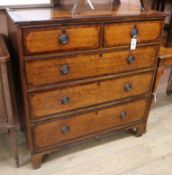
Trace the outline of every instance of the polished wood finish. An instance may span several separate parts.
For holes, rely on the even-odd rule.
[[[26,73],[28,85],[29,89],[30,88],[37,86],[52,84],[76,80],[80,78],[85,78],[104,75],[119,73],[140,69],[149,68],[153,67],[155,65],[157,49],[157,46],[147,47],[141,47],[134,51],[131,51],[127,49],[122,50],[118,50],[114,52],[106,52],[94,54],[85,54],[74,56],[68,56],[61,58],[52,58],[48,59],[36,60],[26,62]],[[65,75],[62,71],[62,68],[66,68]]]
[[[102,110],[89,113],[83,115],[77,116],[70,118],[62,119],[54,121],[51,121],[47,123],[39,124],[35,125],[33,130],[34,136],[34,140],[35,148],[39,150],[39,148],[43,148],[54,145],[61,144],[65,144],[65,142],[85,136],[92,134],[111,128],[127,124],[131,122],[135,122],[143,119],[144,117],[145,112],[147,104],[147,101],[144,99],[137,101],[122,105],[116,106],[115,107]],[[122,113],[126,113],[126,114],[123,118]],[[65,128],[66,126],[66,131],[64,130]]]
[[[137,137],[141,137],[142,135],[146,133],[146,124],[143,123],[135,126],[136,130],[136,135]]]
[[[32,118],[37,118],[41,117],[71,110],[77,110],[75,109],[86,107],[103,103],[111,101],[144,94],[148,93],[151,85],[153,73],[149,71],[149,73],[134,75],[121,78],[112,80],[108,80],[100,82],[97,82],[85,85],[79,86],[70,87],[62,89],[45,92],[38,93],[30,95],[30,100],[31,112]],[[62,101],[65,97],[68,98],[68,103],[67,101],[65,105]],[[131,85],[131,89],[126,89],[127,84]]]
[[[76,23],[81,22],[81,20],[88,23],[96,21],[100,21],[104,22],[106,21],[110,22],[114,22],[114,20],[118,22],[126,21],[141,20],[145,21],[146,20],[160,19],[160,20],[166,16],[164,15],[166,14],[151,10],[146,10],[143,12],[140,11],[140,6],[136,4],[136,5],[125,3],[121,3],[116,9],[112,8],[111,3],[109,4],[105,4],[97,5],[95,6],[95,10],[91,10],[90,8],[85,7],[85,9],[83,9],[82,13],[78,14],[72,14],[71,11],[71,7],[69,6],[70,7],[63,6],[59,8],[39,8],[25,9],[16,9],[10,10],[9,9],[8,14],[15,24],[22,24],[23,26],[32,25],[40,25],[44,23],[44,25],[51,24],[53,23],[54,25],[66,23]]]
[[[58,149],[63,145],[82,140],[115,130],[123,130],[134,129],[136,135],[141,136],[146,130],[146,125],[152,97],[153,88],[157,67],[157,54],[159,49],[160,37],[163,26],[164,14],[153,11],[140,12],[140,5],[130,5],[123,3],[115,7],[107,3],[103,4],[95,5],[95,10],[90,10],[90,8],[84,7],[81,13],[71,13],[71,6],[61,6],[60,8],[26,9],[8,11],[9,21],[10,37],[13,47],[19,56],[21,84],[23,97],[25,126],[29,146],[32,156],[32,163],[34,168],[40,167],[44,155]],[[129,44],[132,38],[131,33],[132,28],[139,30],[137,47],[135,51],[129,51]],[[125,120],[119,120],[119,115]],[[60,41],[64,46],[58,45]]]
[[[40,168],[44,155],[43,153],[38,153],[40,154],[36,154],[34,155],[33,153],[32,158],[32,165],[34,169],[36,169]]]
[[[159,57],[162,61],[162,62],[165,66],[172,65],[172,48],[160,47],[159,56]]]
[[[162,47],[160,49],[159,56],[158,71],[157,70],[156,81],[154,91],[155,94],[156,92],[157,86],[159,85],[160,79],[164,72],[165,67],[171,67],[171,72],[169,78],[167,89],[167,93],[168,95],[172,95],[172,48],[168,48]]]
[[[26,55],[38,54],[45,53],[65,51],[75,50],[86,49],[95,49],[99,47],[100,30],[100,26],[98,25],[87,25],[83,26],[77,25],[79,26],[61,27],[45,27],[42,29],[33,28],[27,29],[24,30],[24,35],[25,51]],[[64,35],[68,38],[66,38],[66,43],[62,43],[60,42],[60,38],[63,34]]]
[[[0,10],[0,27],[1,25],[0,29],[0,33],[7,37],[8,35],[7,22],[6,14],[4,10]]]
[[[19,167],[19,159],[17,145],[17,129],[18,127],[16,121],[16,114],[14,110],[14,106],[13,102],[14,102],[13,96],[14,98],[12,83],[13,80],[11,74],[11,64],[10,55],[7,48],[4,37],[1,34],[0,37],[0,130],[3,131],[8,131],[10,137],[11,147],[15,161],[17,167]]]
[[[159,41],[161,32],[161,22],[159,21],[147,21],[145,22],[135,22],[123,23],[111,24],[107,24],[105,28],[105,32],[104,41],[105,39],[104,45],[105,47],[109,47],[123,45],[129,45],[131,41],[131,33],[134,28],[136,28],[138,31],[138,36],[136,36],[138,39],[138,43],[143,43],[148,42]]]

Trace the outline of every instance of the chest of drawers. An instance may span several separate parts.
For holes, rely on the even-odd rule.
[[[70,12],[63,9],[46,8],[42,9],[12,10],[7,12],[9,16],[9,30],[11,42],[19,61],[19,75],[21,78],[21,83],[23,98],[24,119],[26,133],[29,147],[31,151],[33,167],[36,168],[40,167],[43,156],[65,145],[91,137],[97,136],[103,133],[121,129],[135,129],[137,135],[140,136],[146,131],[146,124],[149,111],[156,70],[157,70],[157,56],[163,24],[164,15],[162,13],[151,11],[140,12],[139,7],[127,8],[122,3],[118,10],[112,10],[107,14],[101,8],[89,13],[84,11],[81,15],[72,16]],[[130,50],[130,43],[133,35],[137,35],[138,42],[136,50]]]

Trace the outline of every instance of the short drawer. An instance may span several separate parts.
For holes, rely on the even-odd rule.
[[[122,45],[126,45],[130,44],[133,34],[136,34],[138,39],[138,44],[141,43],[160,41],[160,38],[162,27],[161,21],[146,21],[144,22],[133,22],[119,23],[109,24],[105,25],[104,36],[104,47],[110,47]]]
[[[82,138],[82,137],[97,133],[115,127],[127,124],[130,124],[131,122],[140,121],[144,119],[146,109],[147,105],[147,100],[143,99],[136,101],[122,105],[115,106],[110,108],[77,116],[70,118],[55,120],[40,124],[36,124],[33,129],[34,141],[35,148],[38,149],[42,148],[59,144],[62,144],[71,140],[74,139]]]
[[[103,81],[81,85],[74,86],[65,88],[30,94],[30,98],[31,115],[33,119],[39,118],[59,113],[77,109],[108,102],[125,98],[143,94],[148,93],[150,90],[153,75],[152,71],[147,73],[137,74],[135,75]]]
[[[99,47],[100,30],[100,26],[98,25],[86,25],[84,26],[79,26],[59,27],[52,27],[32,28],[24,29],[23,33],[24,47],[24,51],[26,55],[30,55],[48,53],[77,50],[84,49],[95,49]]]
[[[58,83],[63,82],[70,81],[74,81],[74,80],[87,78],[117,73],[139,69],[153,67],[155,64],[157,50],[158,46],[150,46],[148,47],[139,47],[134,51],[124,50],[120,50],[112,52],[107,52],[100,54],[92,54],[73,56],[69,56],[61,58],[55,58],[43,60],[38,60],[30,61],[26,62],[26,73],[27,77],[28,87],[31,88],[35,86],[39,86]]]

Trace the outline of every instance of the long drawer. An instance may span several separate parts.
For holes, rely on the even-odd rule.
[[[47,91],[38,93],[34,93],[30,94],[30,98],[31,115],[33,119],[39,118],[50,115],[77,109],[99,104],[112,101],[134,96],[144,94],[149,92],[153,76],[153,72],[146,72],[148,73],[143,73],[109,80],[86,84],[87,85],[80,85],[64,88]]]
[[[138,69],[154,67],[155,63],[157,50],[157,46],[148,46],[146,47],[142,47],[136,48],[138,49],[134,51],[124,50],[120,50],[112,52],[107,52],[100,54],[90,54],[74,56],[69,56],[61,58],[56,58],[30,61],[26,62],[26,72],[28,87],[31,88],[31,87],[45,85],[74,80],[98,76],[124,72],[126,71],[130,71]]]
[[[146,21],[144,22],[132,22],[120,23],[108,24],[105,26],[104,43],[104,47],[111,47],[130,44],[132,36],[135,35],[136,35],[138,39],[138,43],[146,43],[158,41],[160,40],[160,36],[162,28],[161,21]]]
[[[123,105],[116,106],[106,109],[77,116],[70,118],[55,120],[39,124],[36,124],[33,129],[34,139],[34,144],[36,149],[38,149],[58,144],[62,144],[68,141],[86,136],[102,131],[115,127],[120,126],[125,124],[129,124],[132,122],[139,121],[144,119],[145,112],[147,104],[147,100],[146,99],[143,99]]]
[[[71,26],[65,27],[67,26],[58,27],[54,27],[32,28],[24,29],[23,33],[24,51],[25,55],[31,55],[49,53],[65,51],[73,51],[83,49],[95,49],[99,47],[100,30],[100,26],[98,25],[85,25],[81,26],[79,25],[77,26]]]

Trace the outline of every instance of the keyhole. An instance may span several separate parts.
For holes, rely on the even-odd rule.
[[[103,57],[103,55],[101,54],[99,54],[99,58],[102,59]]]
[[[97,82],[97,86],[101,86],[101,82]]]

